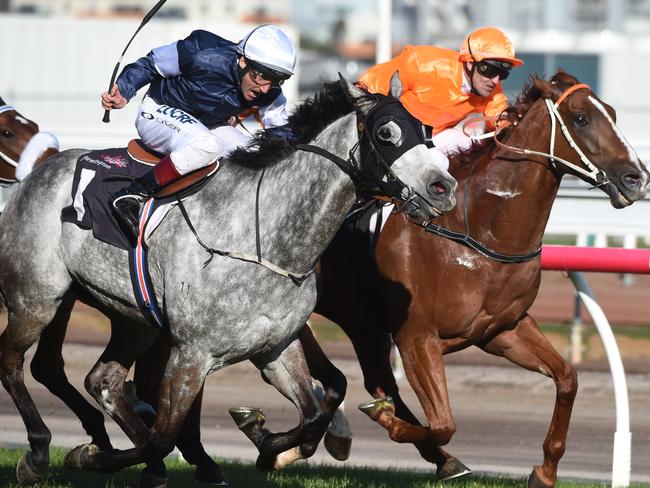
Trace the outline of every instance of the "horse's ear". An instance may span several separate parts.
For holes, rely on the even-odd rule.
[[[369,97],[367,92],[358,86],[346,80],[340,72],[339,75],[339,79],[345,93],[352,104],[366,114],[375,104],[375,101]]]
[[[390,82],[390,95],[398,99],[402,96],[403,86],[399,75],[399,71],[395,71],[392,76]]]
[[[538,78],[534,78],[533,83],[535,87],[540,93],[542,97],[555,101],[560,97],[562,93],[562,89],[557,83],[552,81],[548,81]]]

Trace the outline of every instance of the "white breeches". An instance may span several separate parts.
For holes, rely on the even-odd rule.
[[[226,125],[210,130],[194,117],[179,109],[158,104],[149,97],[145,97],[139,108],[135,126],[139,135],[145,145],[154,150],[163,154],[169,154],[174,165],[180,174],[183,175],[208,165],[220,158],[227,155],[235,149],[245,145],[251,140],[251,136],[243,133],[234,127]]]
[[[59,142],[57,138],[54,134],[47,132],[37,132],[28,142],[21,154],[16,169],[15,174],[16,180],[21,181],[32,171],[36,162],[43,155],[45,151],[51,148],[59,151]]]

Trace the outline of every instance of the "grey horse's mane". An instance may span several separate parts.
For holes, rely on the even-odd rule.
[[[352,111],[353,106],[340,81],[336,81],[323,84],[319,92],[302,102],[290,116],[287,125],[277,128],[258,132],[247,147],[237,149],[230,154],[228,158],[230,163],[248,167],[266,167],[285,159],[296,151],[295,144],[304,144],[310,142],[331,123]],[[290,143],[286,138],[287,132],[292,135],[293,139]]]

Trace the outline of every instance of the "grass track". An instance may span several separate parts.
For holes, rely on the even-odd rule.
[[[526,485],[523,479],[500,478],[480,476],[472,476],[464,479],[442,483],[434,483],[431,474],[396,470],[384,470],[321,466],[302,463],[278,473],[267,474],[257,472],[252,464],[229,461],[222,461],[221,466],[229,481],[232,488],[428,488],[436,487],[455,488],[521,488]],[[138,487],[139,469],[131,468],[112,476],[76,471],[68,471],[63,466],[64,449],[51,449],[51,466],[46,480],[34,488],[115,488]],[[0,488],[20,488],[15,479],[15,464],[26,450],[20,449],[0,449]],[[194,481],[192,468],[183,461],[170,459],[167,463],[169,470],[169,487],[174,488],[184,488],[205,486]],[[559,481],[557,488],[605,488],[608,484]],[[649,484],[633,484],[633,488],[650,488]]]

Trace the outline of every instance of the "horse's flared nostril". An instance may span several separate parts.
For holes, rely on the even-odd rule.
[[[628,174],[623,175],[621,179],[624,186],[628,189],[637,191],[643,189],[643,188],[647,182],[647,176],[637,172],[627,173]]]
[[[429,185],[429,193],[434,196],[441,197],[449,193],[451,189],[441,181],[435,181]]]

